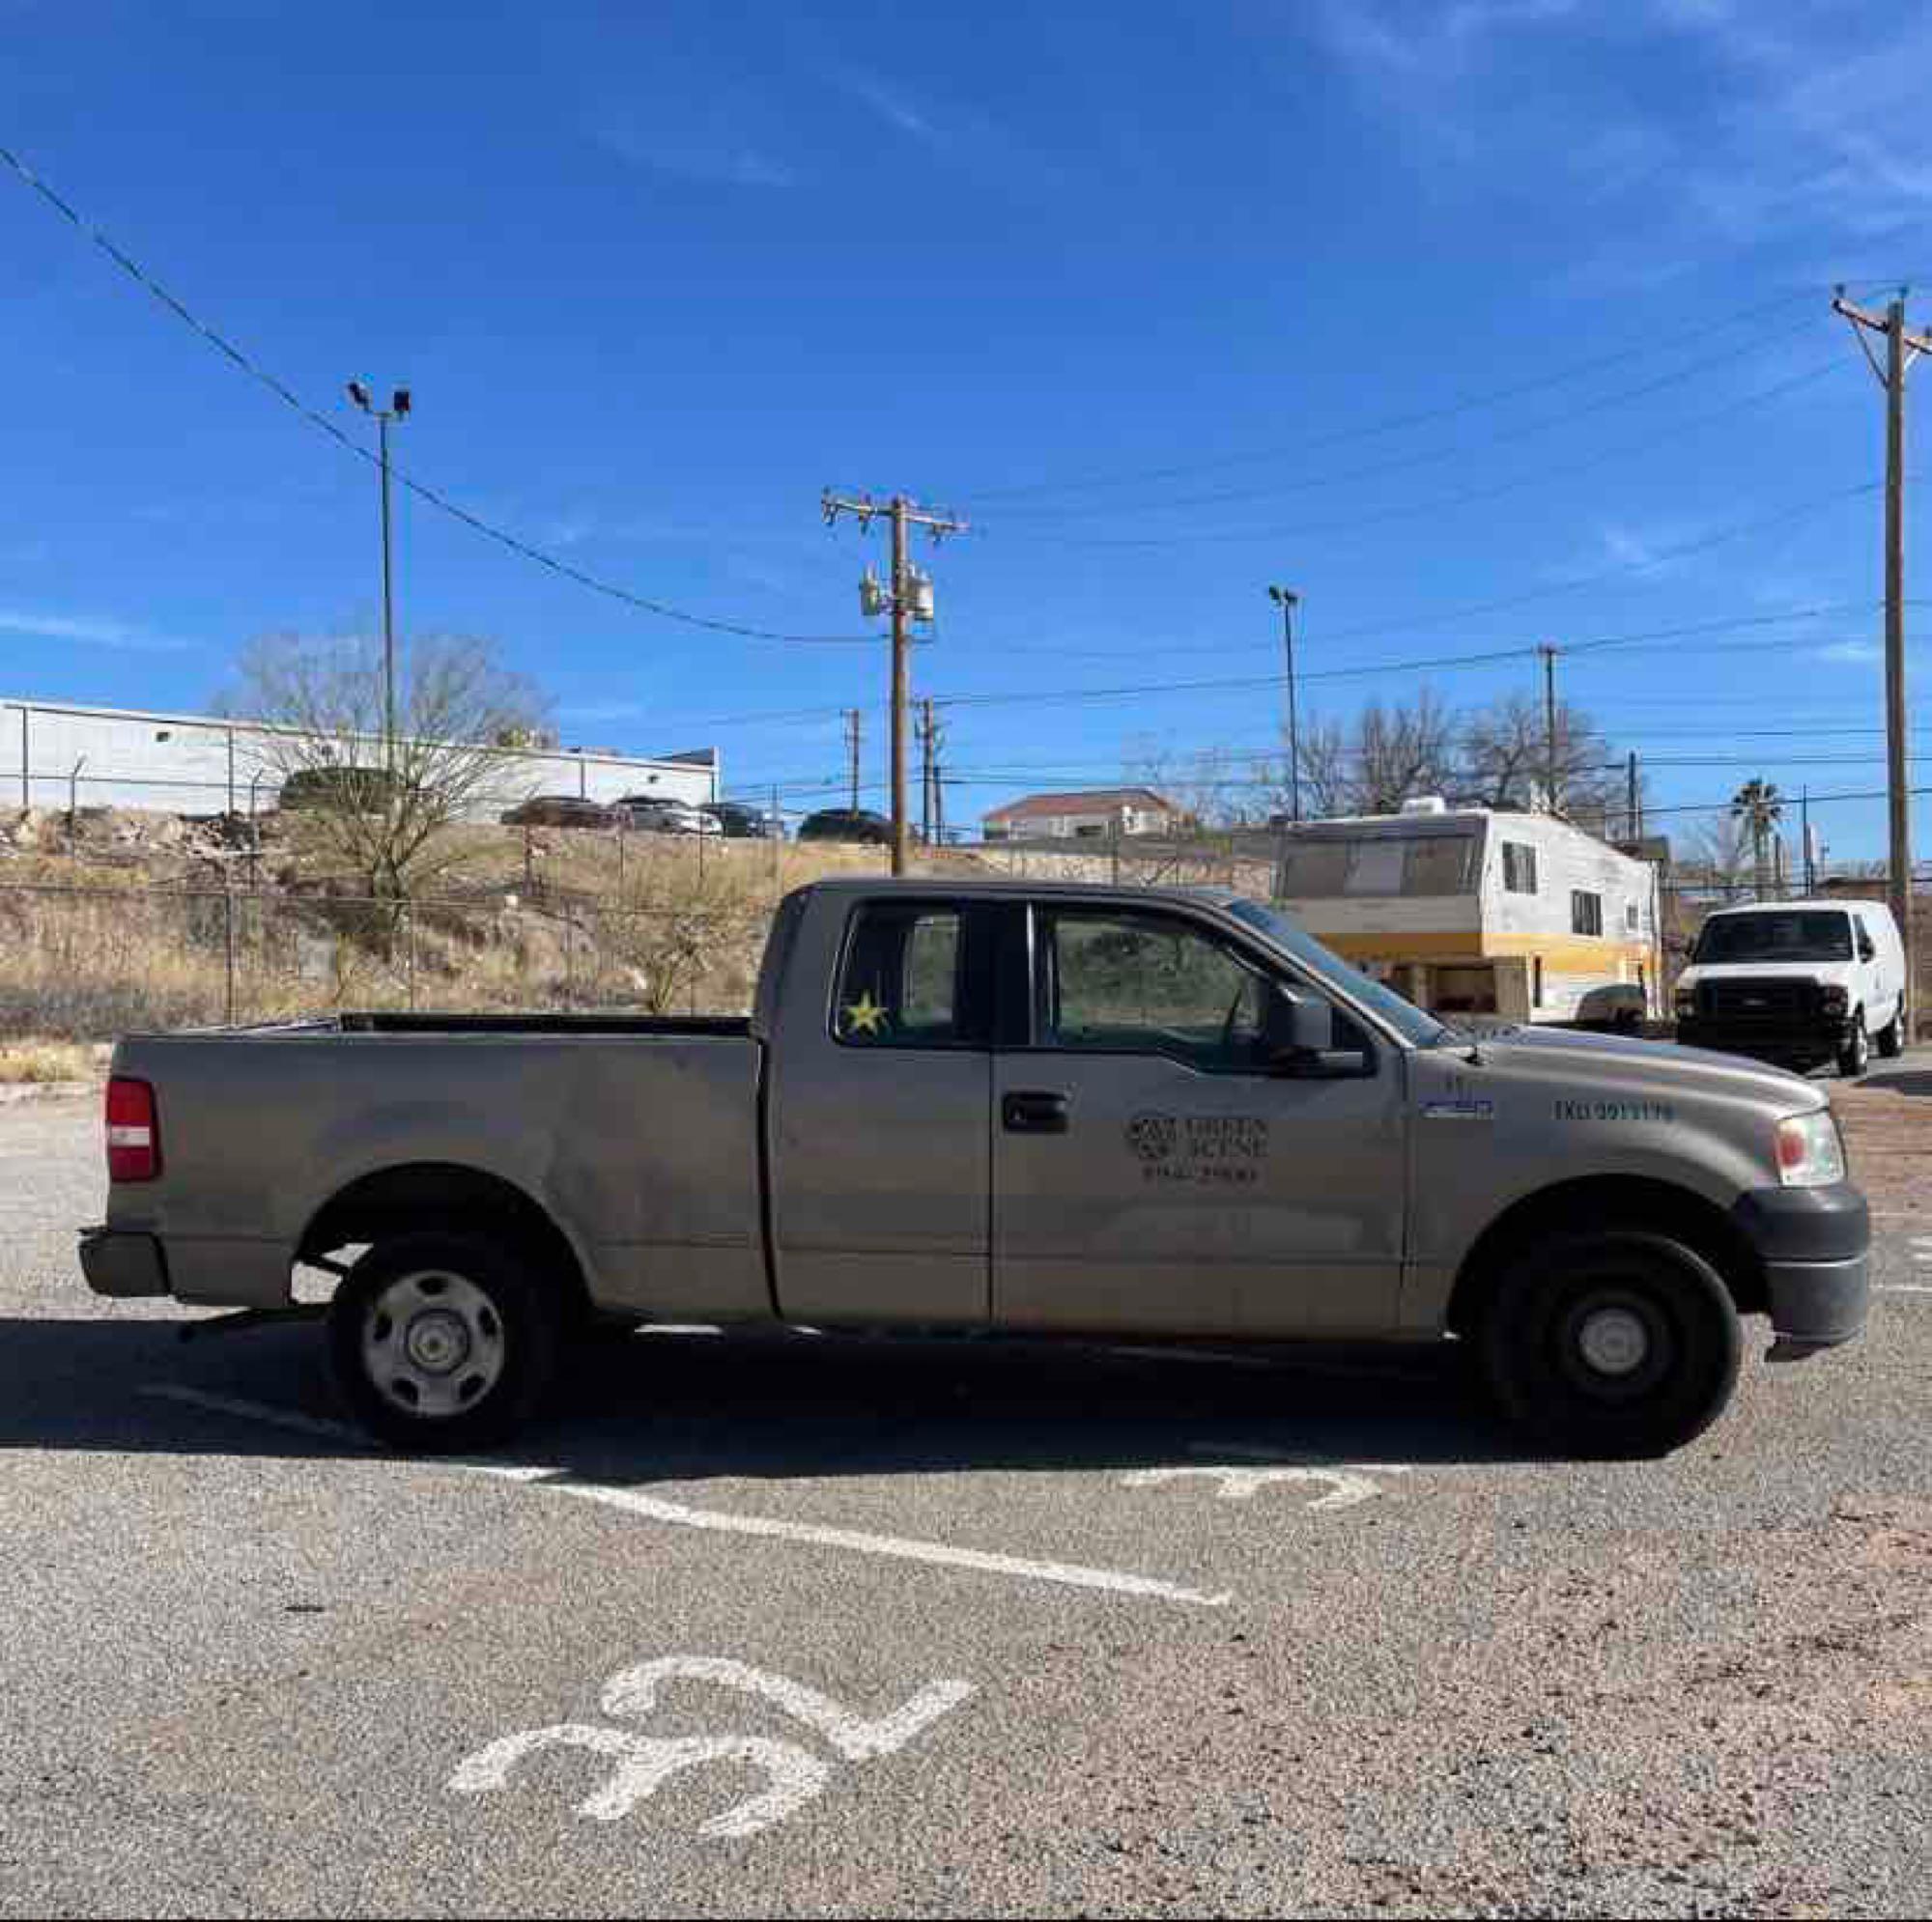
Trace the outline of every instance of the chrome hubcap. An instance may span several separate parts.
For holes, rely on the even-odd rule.
[[[368,1310],[361,1342],[362,1360],[370,1382],[396,1408],[426,1419],[447,1419],[479,1402],[499,1380],[505,1364],[505,1337],[501,1320],[488,1294],[463,1276],[441,1271],[424,1271],[400,1277],[384,1288]]]
[[[1606,1376],[1626,1376],[1642,1367],[1650,1352],[1650,1336],[1641,1317],[1625,1308],[1603,1308],[1586,1316],[1577,1334],[1577,1345],[1584,1361],[1594,1371]]]

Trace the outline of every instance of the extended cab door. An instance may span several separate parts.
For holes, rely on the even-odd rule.
[[[983,1325],[989,1306],[991,918],[987,909],[942,898],[859,896],[829,890],[811,900],[799,956],[832,953],[830,978],[787,988],[771,1047],[765,1129],[775,1281],[780,1312],[786,1319],[829,1323]]]
[[[1321,993],[1268,954],[1175,911],[1041,901],[1031,909],[1033,1013],[1027,1045],[1002,1047],[994,1059],[993,1319],[1000,1326],[1284,1335],[1384,1331],[1395,1325],[1405,1233],[1405,1063],[1400,1050],[1338,1007],[1336,1048],[1358,1051],[1362,1072],[1284,1075],[1264,1059],[1267,1003],[1278,979],[1302,996]]]

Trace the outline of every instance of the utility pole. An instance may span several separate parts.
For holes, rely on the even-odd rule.
[[[1887,396],[1886,549],[1886,683],[1889,815],[1889,893],[1907,959],[1908,995],[1915,978],[1911,880],[1911,834],[1905,671],[1904,587],[1904,401],[1906,374],[1918,354],[1932,353],[1932,335],[1907,333],[1903,293],[1888,305],[1883,319],[1847,300],[1840,287],[1833,307],[1852,325],[1854,335]],[[1885,336],[1886,361],[1882,368],[1867,335]]]
[[[1286,661],[1286,681],[1289,760],[1292,820],[1298,824],[1300,820],[1296,703],[1293,624],[1293,612],[1300,598],[1297,594],[1278,585],[1269,585],[1268,596],[1282,608]]]
[[[882,507],[867,495],[849,499],[827,491],[822,497],[822,511],[828,527],[844,512],[856,516],[863,531],[881,514],[890,520],[892,531],[891,579],[883,597],[869,576],[861,588],[861,608],[869,613],[889,609],[892,617],[892,873],[898,877],[907,871],[909,833],[906,783],[906,754],[908,724],[910,622],[934,618],[930,579],[910,567],[907,554],[909,528],[923,526],[936,543],[947,534],[964,531],[966,523],[955,516],[920,509],[906,495],[896,495]]]
[[[1540,644],[1537,650],[1543,659],[1545,669],[1546,743],[1546,807],[1552,813],[1558,812],[1556,725],[1555,664],[1558,649],[1552,644]]]
[[[1628,755],[1627,776],[1627,805],[1626,834],[1633,844],[1642,835],[1638,810],[1638,785],[1637,755],[1633,749]]]
[[[855,814],[859,808],[861,785],[861,711],[856,708],[846,710],[846,728],[849,771],[850,807]]]
[[[393,778],[396,736],[395,667],[392,609],[392,561],[390,468],[387,432],[392,421],[408,417],[412,402],[409,388],[394,389],[388,409],[376,407],[364,382],[352,380],[346,387],[353,404],[378,421],[381,503],[384,711],[384,772]],[[392,805],[392,797],[385,794],[384,808]]]
[[[922,839],[929,847],[933,844],[936,788],[936,756],[937,739],[933,701],[929,696],[923,699],[919,735],[922,750]]]

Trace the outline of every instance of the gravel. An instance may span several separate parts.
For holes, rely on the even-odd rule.
[[[609,1345],[573,1382],[569,1407],[517,1453],[530,1480],[395,1459],[340,1434],[313,1327],[279,1327],[182,1344],[173,1304],[99,1303],[79,1282],[71,1232],[101,1206],[95,1102],[50,1100],[0,1112],[0,1588],[11,1603],[0,1661],[0,1912],[43,1913],[767,1913],[1923,1914],[1932,1869],[1932,1469],[1926,1452],[1932,1325],[1932,1189],[1887,1161],[1873,1319],[1862,1343],[1790,1369],[1748,1363],[1734,1410],[1693,1447],[1661,1463],[1578,1465],[1535,1458],[1470,1405],[1440,1363],[1335,1354],[1311,1367],[1242,1367],[1064,1347],[649,1336]],[[744,1755],[677,1774],[614,1821],[577,1812],[615,1765],[580,1749],[529,1756],[499,1793],[452,1794],[457,1765],[506,1734],[568,1723],[648,1738],[751,1738],[797,1746],[825,1771],[820,1794],[753,1836],[699,1832],[768,1781]],[[1232,1599],[1210,1607],[668,1523],[544,1485],[548,1474],[682,1506],[1145,1575]],[[944,1680],[973,1691],[896,1750],[855,1761],[774,1701],[697,1677],[668,1682],[647,1722],[605,1714],[599,1690],[624,1668],[668,1655],[727,1658],[807,1684],[870,1720]],[[1244,1450],[1355,1467],[1378,1492],[1350,1506],[1312,1509],[1322,1483],[1129,1482],[1136,1470],[1257,1463]],[[1909,1090],[1857,1093],[1888,1153],[1911,1157],[1931,1075]],[[160,1385],[311,1418],[311,1429],[143,1392]]]

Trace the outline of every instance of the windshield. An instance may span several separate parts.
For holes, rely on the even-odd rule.
[[[1792,962],[1849,960],[1852,954],[1849,917],[1841,911],[1715,916],[1705,922],[1691,959],[1698,964],[1748,961]]]
[[[1451,1032],[1441,1023],[1388,987],[1346,963],[1290,919],[1255,902],[1243,899],[1226,902],[1229,912],[1263,935],[1346,997],[1376,1013],[1407,1041],[1418,1046],[1433,1046],[1448,1036]]]

